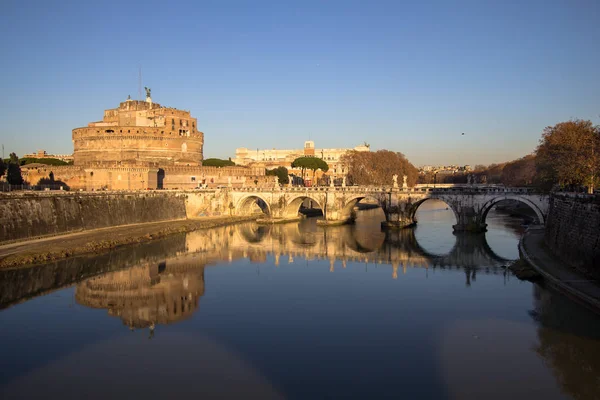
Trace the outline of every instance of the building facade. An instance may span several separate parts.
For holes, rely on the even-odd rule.
[[[73,156],[72,154],[68,155],[66,154],[62,155],[56,154],[49,154],[44,150],[39,150],[35,153],[31,153],[23,155],[23,158],[35,158],[42,159],[51,158],[60,160],[66,162],[72,162],[73,160]]]
[[[231,160],[237,165],[248,166],[259,166],[268,169],[273,169],[282,166],[287,168],[290,173],[299,174],[300,170],[296,170],[291,167],[292,162],[297,158],[302,157],[317,157],[323,159],[329,166],[328,176],[334,179],[340,179],[347,175],[347,170],[340,158],[349,151],[370,151],[370,147],[367,143],[351,148],[315,148],[314,141],[305,141],[303,149],[259,149],[253,150],[246,148],[237,148],[235,158]],[[322,175],[320,172],[318,176]]]

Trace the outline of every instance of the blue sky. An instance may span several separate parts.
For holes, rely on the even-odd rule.
[[[114,108],[129,95],[138,98],[138,66],[142,66],[143,86],[151,86],[154,102],[191,111],[205,135],[205,157],[233,157],[237,147],[260,148],[299,148],[307,138],[315,141],[317,147],[352,147],[367,141],[373,149],[401,151],[415,164],[487,164],[517,158],[534,151],[544,127],[575,117],[600,122],[600,2],[592,0],[502,1],[219,1],[161,2],[145,1],[4,1],[0,18],[0,92],[0,140],[7,152],[25,153],[41,149],[57,153],[72,153],[71,130],[102,118],[104,109]]]

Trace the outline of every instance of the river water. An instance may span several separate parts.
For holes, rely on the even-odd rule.
[[[279,398],[304,399],[337,398],[480,399],[600,399],[600,318],[548,288],[519,280],[503,267],[518,257],[517,243],[523,228],[519,220],[492,211],[488,216],[488,233],[479,235],[453,235],[454,216],[444,203],[431,200],[419,207],[417,228],[388,234],[380,231],[381,210],[360,211],[355,225],[322,229],[311,218],[296,224],[260,226],[250,223],[172,236],[162,240],[117,250],[101,256],[72,259],[33,268],[0,272],[0,398],[161,399],[200,395],[204,398],[260,399]]]

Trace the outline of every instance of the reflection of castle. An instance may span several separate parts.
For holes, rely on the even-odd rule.
[[[108,273],[85,281],[77,285],[76,294],[77,303],[94,308],[107,308],[110,315],[117,316],[130,328],[139,328],[152,327],[156,324],[168,324],[188,318],[198,307],[199,299],[204,293],[204,265],[191,263],[184,257],[180,259],[170,259],[162,263],[137,266],[124,270]]]

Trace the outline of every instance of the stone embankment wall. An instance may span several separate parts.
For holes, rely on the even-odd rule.
[[[585,274],[596,279],[600,279],[600,197],[591,195],[556,194],[550,198],[550,208],[545,231],[545,242],[549,249],[568,265]]]
[[[48,194],[40,193],[32,193],[4,195],[0,196],[0,242],[10,241],[42,236],[61,234],[77,231],[131,224],[181,219],[186,219],[187,194],[179,192],[152,192],[108,193],[97,192],[87,193],[68,192],[60,194],[53,192]]]

